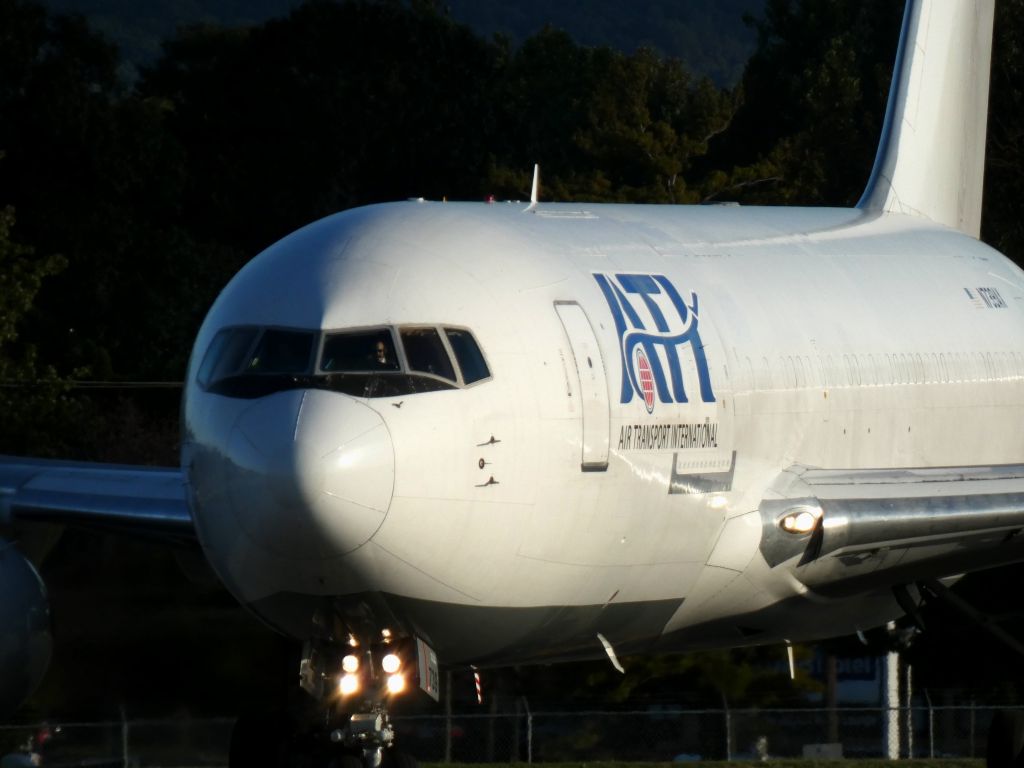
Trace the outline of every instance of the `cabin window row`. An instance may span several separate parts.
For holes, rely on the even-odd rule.
[[[325,332],[276,327],[236,326],[223,329],[214,337],[199,367],[196,381],[206,391],[238,397],[256,397],[284,389],[307,387],[329,389],[360,397],[386,397],[465,387],[487,380],[491,375],[483,353],[469,329],[451,326],[416,326],[380,327]]]
[[[867,386],[1016,380],[1024,377],[1024,355],[1013,352],[950,352],[946,353],[883,353],[801,356],[780,356],[773,361],[762,357],[760,366],[755,367],[749,357],[744,360],[749,383],[754,389],[763,390],[831,386]]]

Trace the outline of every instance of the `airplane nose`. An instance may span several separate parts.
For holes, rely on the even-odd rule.
[[[297,560],[330,559],[352,551],[370,539],[383,522],[391,501],[394,483],[394,452],[388,429],[378,414],[366,405],[344,395],[316,390],[291,390],[259,399],[238,418],[229,442],[227,490],[231,505],[242,527],[252,540],[278,555]]]

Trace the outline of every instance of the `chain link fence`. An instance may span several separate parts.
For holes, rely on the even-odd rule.
[[[574,761],[674,761],[814,757],[884,757],[890,753],[905,757],[983,757],[987,732],[995,707],[938,706],[891,710],[876,707],[828,709],[655,709],[642,711],[530,712],[525,708],[517,714],[465,714],[394,717],[399,745],[425,763],[532,763]],[[226,765],[232,719],[185,719],[0,726],[0,757],[21,753],[47,729],[53,734],[40,749],[44,766],[128,767]]]
[[[666,709],[619,712],[544,712],[501,715],[468,715],[407,717],[394,721],[403,747],[425,762],[548,762],[617,760],[638,761],[670,761],[818,757],[885,757],[891,753],[904,757],[983,757],[989,723],[996,708],[960,706],[888,710],[876,707],[829,709]]]
[[[27,762],[16,758],[35,752],[40,755],[42,765],[47,767],[108,768],[140,768],[144,766],[187,766],[198,767],[226,765],[233,719],[212,719],[142,720],[59,723],[0,726],[0,768],[22,768]]]

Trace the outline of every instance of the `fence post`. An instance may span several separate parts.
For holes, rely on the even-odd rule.
[[[126,713],[123,702],[120,708],[121,719],[122,764],[125,768],[129,768],[129,725],[127,720]]]
[[[452,754],[452,673],[450,669],[446,671],[445,680],[445,727],[444,750],[444,756],[443,763],[448,764],[451,762]]]
[[[511,749],[508,758],[508,763],[517,763],[521,762],[520,758],[521,734],[522,727],[521,723],[522,719],[522,696],[514,698],[513,732],[511,742]]]
[[[838,708],[838,700],[837,657],[831,653],[826,653],[824,658],[825,672],[825,700],[827,711],[826,742],[833,743],[839,742]]]
[[[904,665],[905,699],[906,704],[905,717],[906,745],[906,755],[907,759],[913,759],[913,720],[912,697],[913,693],[912,682],[912,668],[909,663]]]
[[[728,701],[724,693],[722,694],[725,722],[725,747],[726,745],[725,757],[726,761],[732,761],[732,731],[731,712],[729,708]]]
[[[532,765],[533,759],[533,715],[530,709],[527,698],[523,695],[522,700],[527,716],[527,763]]]
[[[486,758],[486,762],[491,763],[495,761],[496,732],[497,723],[498,707],[497,679],[495,674],[491,676],[495,678],[494,682],[490,683],[491,689],[489,695],[490,698],[488,707],[489,712],[485,752]]]
[[[900,756],[900,732],[899,709],[899,654],[894,651],[889,651],[886,655],[883,676],[883,697],[885,710],[883,722],[883,754],[890,760],[898,760]],[[890,622],[887,626],[891,633],[895,626],[895,622]]]
[[[969,735],[970,757],[975,757],[975,703],[973,695],[970,701]]]
[[[934,710],[928,689],[924,689],[924,694],[928,710],[928,723],[929,745],[929,758],[934,759],[935,755],[934,732]]]

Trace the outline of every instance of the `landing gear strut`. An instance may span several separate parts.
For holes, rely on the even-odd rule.
[[[350,749],[357,749],[361,752],[363,768],[380,768],[383,762],[384,750],[391,747],[394,741],[394,731],[386,711],[381,705],[376,712],[352,714],[347,727],[333,730],[330,734],[330,739],[333,743],[343,745]]]

